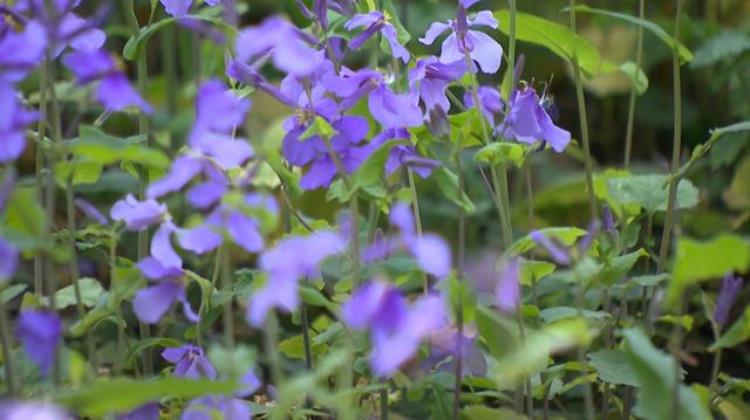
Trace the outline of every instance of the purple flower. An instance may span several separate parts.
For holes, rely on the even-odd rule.
[[[520,282],[520,262],[516,256],[505,261],[500,273],[495,290],[495,302],[498,308],[502,311],[512,313],[516,311],[520,302],[521,297]]]
[[[422,178],[428,178],[433,170],[440,165],[439,161],[426,158],[418,154],[414,146],[397,144],[391,148],[385,168],[388,175],[391,175],[404,166],[408,167]],[[399,139],[409,140],[411,136],[408,130],[401,128],[399,129],[389,129],[384,131],[373,139],[370,146],[377,149],[388,141]]]
[[[314,49],[308,46],[301,33],[288,22],[277,16],[273,16],[266,19],[257,26],[240,31],[236,41],[237,58],[243,62],[249,62],[267,54],[269,54],[276,68],[287,73],[299,76],[306,76],[313,72],[319,64],[319,56]]]
[[[450,249],[446,241],[437,235],[427,233],[420,236],[415,232],[413,215],[408,204],[402,203],[398,203],[391,208],[390,223],[398,227],[401,234],[401,240],[405,245],[407,249],[413,256],[422,270],[440,279],[446,277],[451,272],[451,254]]]
[[[140,202],[131,194],[127,194],[126,198],[115,203],[110,212],[111,218],[116,221],[123,221],[127,229],[133,231],[141,231],[154,224],[160,223],[164,218],[167,212],[167,206],[151,199]]]
[[[20,254],[16,246],[1,237],[0,238],[0,284],[6,282],[12,278],[16,271]]]
[[[357,28],[366,27],[366,29],[352,39],[349,43],[349,47],[353,50],[357,50],[369,39],[376,33],[380,32],[389,44],[393,57],[401,59],[405,64],[409,62],[410,56],[409,52],[399,41],[397,31],[393,24],[390,23],[385,15],[379,11],[374,11],[367,14],[358,14],[354,16],[345,24],[345,28],[350,31]]]
[[[716,305],[713,317],[720,330],[727,322],[729,317],[729,313],[737,298],[743,286],[744,282],[742,278],[731,273],[723,278],[722,284],[717,297]]]
[[[256,327],[262,325],[269,310],[275,307],[290,312],[296,308],[298,304],[297,284],[300,279],[306,279],[320,276],[320,266],[324,260],[345,250],[347,244],[345,239],[339,233],[331,231],[317,231],[305,237],[292,236],[282,240],[272,248],[267,250],[260,256],[259,265],[262,271],[267,275],[266,284],[251,297],[247,312],[247,319],[249,324]]]
[[[210,420],[218,418],[226,420],[251,420],[251,412],[249,406],[242,400],[226,396],[205,396],[191,401],[181,416],[181,420]]]
[[[158,403],[154,402],[149,402],[127,413],[123,414],[116,415],[115,418],[117,420],[159,420],[160,416],[160,407]]]
[[[513,90],[509,102],[509,112],[505,120],[498,129],[503,137],[530,144],[540,141],[547,142],[556,152],[561,153],[567,146],[572,138],[569,132],[555,125],[544,107],[534,88],[528,87],[520,90]]]
[[[95,221],[99,224],[104,226],[109,224],[109,220],[100,212],[98,208],[88,201],[81,198],[76,198],[74,201],[75,206],[85,214],[86,216]]]
[[[464,61],[459,61],[449,64],[445,64],[440,62],[437,57],[430,56],[418,60],[414,68],[409,71],[409,77],[410,89],[419,93],[421,99],[425,106],[425,114],[429,115],[430,111],[439,106],[445,112],[450,110],[451,104],[446,95],[446,90],[451,82],[460,78],[466,71],[466,66]]]
[[[62,408],[47,403],[31,401],[11,401],[8,400],[0,402],[0,418],[7,420],[73,420],[74,417],[65,412]]]
[[[14,161],[20,157],[25,148],[25,127],[38,119],[38,113],[29,111],[23,107],[19,100],[16,92],[10,83],[0,80],[0,113],[3,117],[0,120],[0,163],[6,163]]]
[[[440,371],[451,373],[455,372],[455,360],[459,342],[461,347],[461,363],[465,367],[462,371],[463,376],[471,375],[476,376],[484,376],[487,372],[487,362],[476,343],[475,333],[467,331],[460,338],[455,327],[447,325],[431,334],[429,338],[430,351],[428,359],[426,361],[427,366],[439,366]],[[448,357],[452,358],[448,363],[444,362]]]
[[[18,340],[22,342],[25,351],[30,360],[34,362],[39,368],[42,375],[47,376],[55,362],[57,347],[62,335],[62,322],[56,313],[40,310],[31,309],[33,310],[23,310],[19,316],[15,330],[15,334]]]
[[[243,122],[251,104],[249,100],[237,97],[223,82],[214,79],[205,82],[200,86],[196,99],[196,118],[190,138],[191,146],[195,147],[202,143],[201,136],[208,132],[225,134],[229,134]]]
[[[569,251],[563,246],[554,240],[549,238],[540,231],[533,231],[528,235],[534,242],[546,249],[554,261],[559,264],[566,266],[572,264],[572,258]]]
[[[28,21],[21,32],[15,32],[10,25],[4,27],[4,30],[0,34],[0,49],[3,53],[0,56],[0,80],[15,82],[21,80],[32,70],[41,64],[47,44],[47,38],[45,29],[41,24],[35,21]]]
[[[104,44],[106,40],[106,34],[101,30],[94,27],[92,23],[73,13],[68,12],[60,19],[56,34],[49,38],[58,41],[53,52],[53,57],[58,55],[64,50],[66,42],[74,49],[80,51],[94,51],[100,49]]]
[[[120,111],[130,106],[134,106],[146,113],[152,113],[153,109],[138,93],[132,86],[125,75],[121,73],[111,73],[100,81],[97,91],[97,100],[107,109],[113,111]]]
[[[192,3],[192,0],[160,0],[166,11],[169,15],[176,16],[181,16],[187,14],[190,7]]]
[[[173,376],[194,379],[205,378],[215,380],[218,376],[216,370],[207,357],[204,356],[203,349],[193,345],[187,344],[179,347],[167,348],[161,354],[164,359],[175,365]]]
[[[347,109],[353,106],[363,97],[368,95],[368,107],[372,115],[385,129],[403,127],[416,127],[422,125],[423,120],[422,113],[418,105],[418,96],[411,94],[396,94],[386,83],[382,74],[376,71],[364,68],[358,71],[353,71],[347,68],[342,68],[339,75],[331,74],[322,79],[323,85],[337,96],[343,99],[340,107]]]
[[[492,127],[495,127],[495,116],[502,113],[505,107],[499,91],[493,87],[485,86],[481,86],[477,91],[480,104],[479,108],[481,112],[487,119]],[[467,108],[474,107],[473,95],[467,91],[464,97],[464,102]]]
[[[183,313],[188,320],[192,322],[198,322],[199,318],[197,314],[193,311],[186,297],[183,283],[181,277],[167,277],[158,279],[156,285],[139,290],[136,294],[133,301],[133,308],[136,315],[140,321],[152,324],[158,323],[174,302],[179,301],[182,305],[183,309]],[[153,279],[144,273],[153,268],[143,268],[147,265],[156,265],[160,263],[152,258],[147,258],[139,263],[139,267],[146,277]],[[163,266],[161,269],[166,270]]]
[[[371,368],[379,376],[389,376],[415,354],[421,341],[446,323],[447,317],[442,299],[434,295],[422,296],[411,305],[407,304],[406,300],[398,289],[382,281],[372,281],[360,287],[342,307],[342,318],[351,328],[359,330],[369,330],[373,341],[373,349],[370,359]]]
[[[468,53],[471,59],[479,64],[480,69],[485,73],[494,74],[499,70],[503,52],[501,45],[488,35],[483,32],[467,29],[471,26],[485,26],[496,30],[498,23],[489,11],[479,11],[475,17],[467,19],[465,13],[465,8],[460,5],[457,19],[446,23],[434,22],[420,40],[424,45],[430,45],[443,33],[449,29],[453,32],[443,41],[440,59],[443,64],[450,64],[460,60],[465,60],[465,54]]]

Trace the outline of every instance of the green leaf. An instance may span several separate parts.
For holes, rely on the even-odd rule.
[[[661,41],[665,43],[670,50],[674,50],[678,55],[682,63],[690,62],[693,58],[693,55],[687,47],[670,36],[664,29],[652,22],[629,15],[600,9],[592,8],[586,5],[578,5],[573,8],[574,11],[579,12],[606,16],[621,20],[640,26],[656,35]],[[570,10],[568,8],[563,10]]]
[[[602,321],[612,317],[610,314],[606,312],[588,310],[584,309],[582,310],[572,307],[557,306],[559,307],[551,307],[543,309],[540,313],[540,316],[543,321],[548,324],[567,318],[574,318],[579,316],[594,321]]]
[[[299,136],[299,140],[302,141],[308,140],[310,138],[315,136],[319,136],[326,139],[330,139],[335,135],[336,131],[323,117],[316,116],[312,124]]]
[[[394,141],[389,141],[381,146],[374,152],[367,159],[349,178],[350,188],[340,179],[332,184],[327,194],[329,200],[335,199],[341,202],[347,202],[357,191],[366,190],[375,186],[380,186],[385,170],[385,163],[389,155],[391,148],[399,143]],[[369,193],[374,190],[368,190]]]
[[[750,307],[747,307],[740,318],[714,343],[710,346],[709,351],[715,351],[721,348],[731,348],[746,341],[750,338]]]
[[[11,301],[15,298],[20,295],[26,290],[28,286],[24,284],[16,284],[3,289],[0,292],[0,305],[4,305]]]
[[[665,305],[672,307],[681,298],[683,291],[690,285],[702,281],[720,278],[728,273],[735,272],[746,272],[750,267],[750,242],[736,235],[722,234],[707,242],[698,241],[683,237],[679,238],[676,245],[675,260],[672,277],[667,289],[665,300]]]
[[[647,75],[638,67],[636,63],[629,61],[620,64],[620,71],[630,78],[633,85],[637,94],[641,95],[646,92],[649,86],[649,81]]]
[[[303,301],[307,304],[311,306],[319,307],[323,307],[336,312],[338,309],[337,305],[329,300],[325,295],[318,290],[312,287],[303,285],[299,287],[300,294]]]
[[[572,246],[577,240],[588,232],[583,229],[575,227],[552,227],[538,230],[540,233],[549,238],[553,238],[559,241],[566,246]],[[518,255],[529,251],[534,248],[535,248],[536,244],[529,234],[519,239],[505,252],[512,255]]]
[[[432,177],[433,177],[444,197],[446,198],[456,205],[468,214],[472,214],[476,211],[476,207],[472,201],[465,192],[460,190],[459,185],[458,176],[448,169],[442,166],[433,171]]]
[[[657,420],[672,420],[672,405],[670,400],[675,384],[675,361],[671,356],[654,347],[647,335],[639,329],[628,329],[623,332],[624,338],[624,351],[641,387],[638,393],[637,403],[633,412],[640,417]],[[709,412],[692,389],[681,384],[677,384],[681,419],[690,419],[701,420],[711,418]]]
[[[637,284],[641,286],[650,287],[654,287],[659,285],[670,278],[670,273],[661,273],[663,274],[635,276],[630,279],[629,281]]]
[[[516,321],[503,317],[492,309],[482,305],[476,305],[476,323],[480,335],[488,347],[493,357],[498,358],[504,357],[508,353],[514,349],[518,344],[519,333]]]
[[[627,275],[641,257],[648,257],[648,253],[642,248],[634,252],[616,257],[609,261],[603,268],[598,279],[602,284],[611,285],[618,281]]]
[[[520,144],[516,143],[502,142],[496,142],[485,146],[478,150],[474,156],[474,159],[478,162],[486,163],[494,165],[511,163],[520,169],[524,163],[526,152],[526,148]]]
[[[556,269],[556,265],[545,261],[535,261],[522,259],[520,267],[520,283],[524,286],[530,286],[534,283],[553,273]]]
[[[617,66],[602,59],[594,45],[587,39],[574,33],[567,27],[540,17],[516,11],[516,36],[518,40],[532,43],[546,47],[555,54],[570,63],[576,58],[582,71],[588,78],[604,73],[610,73],[617,70]],[[499,30],[507,35],[510,27],[510,14],[508,10],[499,10],[494,15],[499,22]]]
[[[139,136],[124,139],[111,136],[105,133],[95,126],[80,126],[80,135],[78,139],[71,141],[69,145],[70,151],[80,158],[103,165],[119,162],[130,162],[157,169],[166,169],[172,164],[165,154],[158,150],[147,147],[143,144],[145,137]]]
[[[145,380],[138,380],[119,378],[110,380],[101,380],[80,389],[60,392],[53,398],[57,403],[83,416],[98,417],[113,413],[117,413],[129,411],[145,403],[167,397],[189,399],[204,395],[209,389],[212,394],[230,394],[237,389],[236,383],[215,381],[202,379],[196,380],[176,378],[164,378]]]
[[[105,305],[101,305],[95,307],[84,315],[84,317],[75,322],[70,328],[69,332],[72,337],[81,337],[88,331],[94,328],[101,322],[109,319],[115,323],[122,322],[121,320],[114,315],[114,311]]]
[[[98,162],[72,160],[57,163],[54,168],[54,174],[56,182],[62,186],[66,186],[68,179],[72,177],[72,181],[73,185],[88,184],[92,184],[98,181],[101,176],[103,168],[102,164]]]
[[[234,33],[238,30],[220,18],[206,15],[196,14],[184,15],[186,16],[164,18],[147,26],[142,27],[137,35],[130,37],[123,48],[123,58],[131,62],[136,59],[141,49],[156,32],[161,29],[182,19],[194,19],[210,23],[221,29],[226,33]]]
[[[628,357],[622,350],[608,350],[604,349],[588,354],[589,362],[597,371],[600,379],[607,383],[618,385],[626,385],[635,387],[639,387],[640,383],[632,367],[628,361]]]
[[[297,335],[279,342],[278,347],[279,351],[291,359],[304,360],[305,356],[304,349],[304,339],[303,335]],[[314,355],[318,356],[326,353],[328,346],[326,343],[311,341],[311,349]]]
[[[668,176],[651,173],[650,175],[634,175],[626,177],[610,179],[607,184],[609,193],[613,200],[623,205],[630,204],[639,204],[647,213],[654,213],[658,211],[666,211],[668,203]],[[697,189],[688,179],[679,181],[677,192],[676,209],[684,209],[694,207],[698,202],[699,195]]]
[[[94,307],[105,292],[98,280],[90,278],[82,278],[78,280],[78,286],[80,290],[81,302],[84,307]],[[56,309],[63,309],[77,304],[75,293],[75,288],[73,284],[71,284],[59,290],[55,294],[55,305]]]
[[[527,417],[516,413],[512,410],[505,408],[492,408],[481,405],[471,405],[473,406],[468,406],[461,409],[461,420],[495,420],[499,419],[510,420],[520,420],[527,419]]]
[[[696,50],[694,59],[690,64],[691,68],[697,69],[713,65],[721,61],[731,60],[746,51],[750,50],[750,35],[734,29],[725,30],[712,37],[705,42]]]
[[[17,236],[20,240],[13,242],[22,249],[27,250],[33,248],[38,245],[37,241],[43,237],[47,221],[45,211],[37,201],[37,194],[36,189],[29,187],[16,187],[11,194],[7,204],[4,220],[4,226],[12,233],[8,236]]]

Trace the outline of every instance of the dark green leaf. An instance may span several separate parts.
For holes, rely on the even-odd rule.
[[[589,363],[596,369],[601,380],[608,383],[618,385],[626,385],[635,387],[639,387],[640,383],[628,360],[628,356],[621,350],[605,350],[607,349],[588,354]]]

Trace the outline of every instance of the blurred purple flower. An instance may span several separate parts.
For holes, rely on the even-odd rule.
[[[149,402],[129,412],[124,414],[120,414],[115,416],[115,420],[160,420],[160,407],[158,403],[154,402]]]
[[[466,332],[459,338],[458,332],[454,326],[446,326],[430,334],[429,338],[430,352],[425,364],[430,367],[435,366],[439,366],[439,370],[444,372],[455,373],[455,360],[459,342],[461,346],[461,363],[465,367],[462,371],[463,376],[471,375],[477,377],[484,376],[487,372],[487,362],[476,343],[475,333],[471,336]],[[452,358],[447,363],[443,362],[449,357]]]
[[[478,63],[480,68],[484,73],[493,74],[499,70],[503,53],[502,46],[490,36],[480,31],[467,29],[473,26],[485,26],[496,30],[498,23],[489,11],[480,11],[473,17],[467,20],[464,6],[459,6],[459,12],[456,20],[450,20],[446,23],[434,22],[419,41],[426,45],[430,45],[444,32],[450,30],[450,35],[443,41],[440,59],[443,64],[450,64],[464,59],[467,51],[472,60]]]
[[[75,418],[64,411],[62,408],[48,403],[32,401],[15,401],[5,400],[0,403],[0,418],[7,420],[72,420]]]
[[[492,127],[496,127],[495,116],[503,113],[505,106],[500,93],[497,89],[489,86],[480,86],[477,91],[480,103],[479,109],[484,116],[485,116]],[[470,92],[466,92],[464,98],[464,102],[467,108],[474,107],[473,95]]]
[[[742,278],[731,273],[723,278],[722,284],[717,297],[715,309],[713,317],[720,330],[727,322],[729,317],[729,313],[733,306],[739,294],[743,287],[744,283]]]
[[[19,81],[25,77],[29,72],[40,65],[44,57],[44,53],[47,46],[47,40],[46,31],[42,25],[35,21],[28,21],[21,32],[15,32],[9,24],[5,30],[0,33],[0,49],[3,53],[0,56],[0,80],[15,82]]]
[[[20,102],[16,92],[10,83],[0,79],[0,113],[3,117],[0,120],[0,163],[6,163],[14,161],[20,157],[25,148],[26,143],[25,138],[25,127],[38,119],[38,113],[30,111],[24,108]]]
[[[266,19],[258,25],[241,31],[236,40],[237,58],[242,62],[249,62],[269,53],[276,68],[287,73],[299,76],[306,76],[313,72],[318,65],[320,56],[306,43],[301,34],[288,22],[277,16],[273,16]]]
[[[464,61],[456,61],[455,63],[447,64],[441,63],[437,57],[429,56],[418,60],[414,68],[409,71],[409,77],[410,89],[419,93],[421,99],[425,106],[425,114],[428,115],[432,109],[439,107],[446,112],[450,110],[451,104],[446,95],[446,90],[451,82],[460,78],[466,71],[466,67]]]
[[[152,113],[153,109],[140,95],[132,86],[124,74],[117,72],[108,75],[101,80],[97,90],[97,100],[107,109],[113,111],[121,111],[126,108],[132,106],[136,107],[147,113]]]
[[[88,201],[81,198],[76,198],[74,201],[75,206],[85,214],[86,216],[95,221],[99,224],[104,226],[109,224],[109,220],[98,210],[98,208]]]
[[[561,265],[567,266],[572,263],[572,258],[569,251],[555,240],[548,237],[538,230],[530,232],[529,236],[535,243],[546,249],[555,262]]]
[[[563,152],[571,140],[571,136],[569,132],[555,125],[544,107],[534,88],[529,87],[518,90],[514,90],[511,94],[509,102],[509,112],[505,120],[498,129],[499,133],[504,137],[528,144],[532,144],[541,141],[549,143],[554,150],[559,153]]]
[[[13,277],[17,269],[20,254],[16,246],[1,237],[0,238],[0,284],[7,282]]]
[[[347,30],[351,31],[357,28],[365,27],[365,30],[354,37],[349,43],[349,48],[353,50],[357,50],[369,39],[378,32],[380,32],[389,45],[394,58],[401,59],[406,65],[409,61],[410,55],[407,49],[403,46],[399,40],[397,31],[393,24],[390,23],[385,15],[379,11],[374,11],[366,14],[358,14],[354,16],[344,25]]]
[[[133,231],[142,231],[150,226],[161,222],[166,215],[167,211],[166,205],[158,203],[156,200],[150,199],[140,202],[132,194],[128,194],[125,199],[120,200],[114,204],[110,212],[111,218],[116,221],[122,221],[126,224],[126,229]]]
[[[283,239],[272,248],[265,251],[260,257],[259,266],[267,275],[266,284],[250,298],[246,316],[249,324],[255,327],[261,326],[268,311],[275,307],[290,312],[297,307],[299,300],[297,290],[298,280],[317,277],[320,273],[320,266],[324,260],[345,250],[347,243],[345,238],[337,232],[329,231],[318,231],[304,237],[294,236]]]
[[[520,262],[518,257],[513,257],[504,262],[499,274],[495,290],[495,302],[498,308],[504,312],[513,313],[517,310],[521,300],[520,271]]]
[[[210,420],[218,418],[226,420],[250,420],[252,416],[250,408],[243,400],[226,396],[205,396],[191,401],[186,408],[181,417],[181,420]]]
[[[16,325],[15,334],[17,338],[23,345],[27,356],[32,361],[39,367],[42,376],[47,376],[55,362],[57,347],[61,338],[63,325],[61,320],[56,313],[43,310],[30,309],[21,311]]]
[[[192,0],[160,0],[166,11],[169,15],[176,16],[181,16],[187,14],[190,7],[192,3]]]
[[[249,99],[239,98],[221,81],[213,79],[200,84],[196,100],[196,117],[190,137],[190,146],[197,147],[203,142],[201,136],[207,133],[214,133],[229,134],[235,129],[242,124],[251,105]]]
[[[384,282],[376,280],[368,283],[357,289],[342,308],[342,318],[353,329],[370,331],[373,343],[373,351],[370,358],[371,367],[378,377],[389,376],[416,353],[422,340],[441,327],[447,322],[447,316],[442,298],[435,295],[422,296],[411,305],[407,305],[407,301],[398,289]]]
[[[161,354],[164,359],[175,365],[173,375],[177,377],[182,377],[192,379],[196,379],[205,378],[215,380],[218,376],[217,371],[205,355],[203,349],[197,346],[187,344],[182,346],[169,348],[165,349]]]

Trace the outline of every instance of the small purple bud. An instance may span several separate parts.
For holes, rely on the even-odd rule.
[[[549,238],[539,231],[533,231],[529,235],[533,241],[547,250],[554,261],[561,265],[570,265],[572,261],[571,257],[568,251],[554,241]]]
[[[601,222],[597,219],[593,219],[589,224],[587,231],[587,233],[577,246],[581,255],[585,254],[591,246],[594,240],[598,234],[601,229]]]
[[[615,221],[613,213],[609,206],[605,205],[603,208],[603,227],[605,231],[612,232],[616,231],[615,225]]]
[[[91,203],[81,198],[76,198],[74,201],[76,207],[83,212],[86,216],[100,224],[104,226],[109,224],[109,220]]]
[[[728,321],[729,313],[737,298],[742,288],[744,283],[742,278],[731,273],[724,276],[722,283],[717,299],[714,314],[714,320],[721,329]]]

